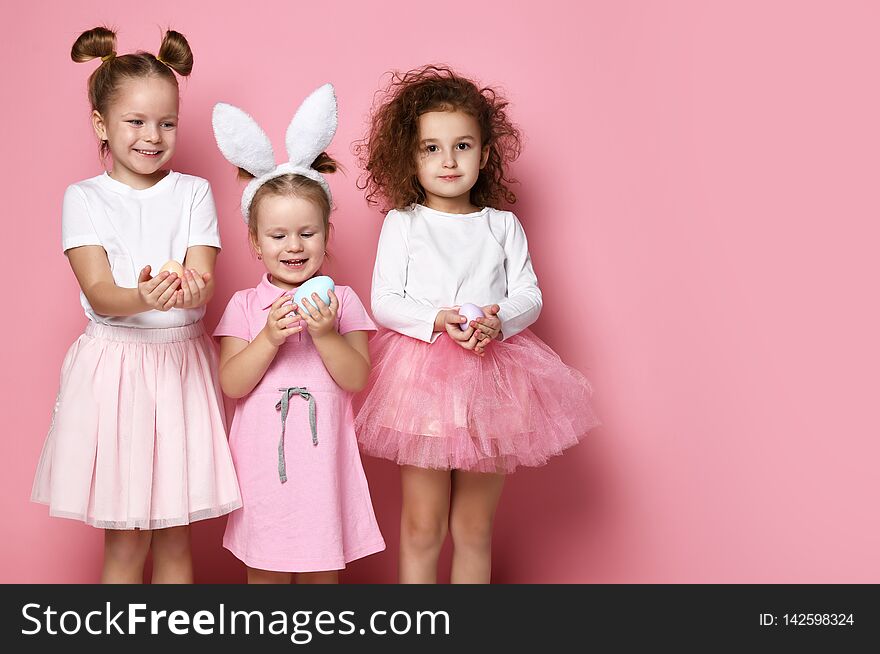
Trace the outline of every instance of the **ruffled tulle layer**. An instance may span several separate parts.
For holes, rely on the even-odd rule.
[[[50,515],[80,520],[97,527],[112,529],[161,529],[229,513],[242,505],[226,436],[222,402],[217,379],[216,351],[201,324],[165,329],[139,329],[91,324],[69,349],[62,368],[61,383],[52,422],[35,475],[31,500],[49,505]]]
[[[592,390],[583,374],[565,364],[547,345],[528,330],[506,340],[490,344],[482,358],[461,347],[444,334],[433,345],[385,329],[370,342],[373,367],[367,388],[355,398],[357,433],[362,452],[400,464],[436,469],[457,469],[481,472],[511,472],[519,466],[539,466],[578,442],[599,422],[590,402]]]

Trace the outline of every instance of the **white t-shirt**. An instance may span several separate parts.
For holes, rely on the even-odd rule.
[[[417,204],[404,211],[392,210],[387,214],[380,235],[372,282],[371,305],[375,320],[385,327],[426,342],[434,342],[440,334],[432,329],[438,310],[469,302],[481,306],[497,303],[501,308],[499,314],[505,339],[517,334],[537,320],[542,306],[542,295],[530,260],[526,236],[520,223],[513,213],[489,208],[470,214],[448,214]]]
[[[134,189],[104,174],[70,185],[64,194],[62,220],[62,245],[64,251],[80,246],[99,245],[106,251],[115,283],[120,287],[136,288],[139,271],[149,263],[155,276],[163,264],[172,259],[183,263],[188,247],[199,245],[221,248],[215,206],[209,183],[201,178],[170,171],[163,179],[148,189]],[[190,309],[174,309],[164,312],[153,310],[126,317],[100,315],[94,312],[82,290],[79,296],[87,318],[98,323],[139,328],[162,328],[183,326],[197,322],[205,314],[205,307]]]

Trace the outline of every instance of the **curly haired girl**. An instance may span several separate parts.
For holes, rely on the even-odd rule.
[[[399,572],[401,582],[435,583],[438,556],[448,529],[453,539],[452,583],[485,583],[490,580],[492,523],[506,474],[521,466],[537,466],[578,442],[598,422],[590,406],[591,388],[584,375],[569,367],[527,328],[539,317],[542,301],[522,225],[514,214],[494,207],[515,202],[507,167],[520,153],[520,133],[507,116],[508,102],[492,88],[481,87],[445,66],[431,65],[394,76],[373,113],[369,135],[355,146],[365,173],[362,183],[368,202],[388,209],[379,240],[371,293],[373,315],[383,329],[371,343],[373,367],[355,424],[362,451],[400,464],[403,494]]]

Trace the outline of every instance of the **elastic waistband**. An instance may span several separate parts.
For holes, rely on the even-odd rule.
[[[140,343],[168,343],[186,341],[201,337],[204,332],[204,327],[202,321],[179,327],[159,328],[137,328],[100,324],[90,321],[86,327],[85,334],[93,338],[117,342]]]

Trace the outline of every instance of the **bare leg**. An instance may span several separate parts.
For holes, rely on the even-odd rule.
[[[298,573],[295,577],[297,584],[339,584],[339,576],[337,570],[330,570],[332,571],[327,571],[304,573]]]
[[[290,584],[292,575],[287,572],[277,572],[247,567],[247,574],[248,584]]]
[[[108,584],[143,584],[143,574],[144,566],[151,542],[152,532],[148,530],[116,530],[106,529],[105,534],[104,560],[101,579],[101,583]]]
[[[437,565],[440,551],[448,531],[449,500],[451,475],[449,471],[423,469],[412,466],[401,466],[401,477],[403,501],[401,519],[399,573],[399,583],[437,583]]]
[[[450,518],[450,528],[454,545],[452,562],[451,579],[452,583],[490,583],[491,575],[491,545],[494,515],[502,492],[505,477],[501,474],[468,472],[457,470],[453,472]]]
[[[190,545],[190,530],[189,525],[175,527],[154,530],[152,542],[153,554],[153,567],[152,584],[193,584],[193,572]]]

